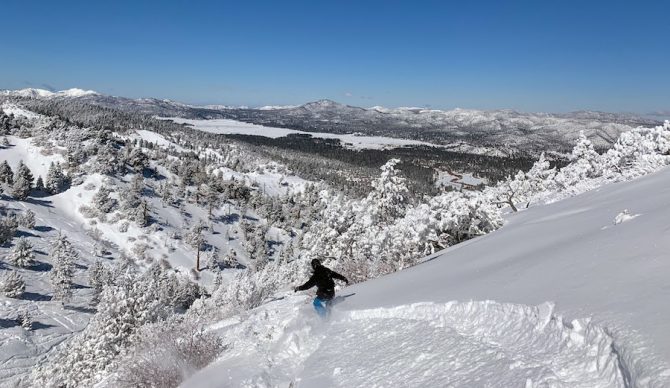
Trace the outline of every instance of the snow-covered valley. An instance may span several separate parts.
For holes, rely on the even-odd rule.
[[[181,124],[185,124],[206,132],[221,134],[238,134],[269,137],[274,138],[298,134],[313,136],[317,138],[334,139],[339,139],[345,147],[350,147],[356,149],[377,149],[417,145],[433,146],[433,143],[397,138],[378,136],[368,136],[349,134],[341,134],[310,132],[252,124],[228,119],[195,120],[173,117],[174,118],[163,118]]]

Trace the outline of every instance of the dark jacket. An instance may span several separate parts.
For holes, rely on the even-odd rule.
[[[334,297],[334,289],[335,285],[333,279],[341,280],[348,283],[348,280],[342,275],[320,264],[319,266],[315,267],[312,275],[306,283],[296,288],[296,290],[306,290],[312,288],[313,286],[317,286],[317,296],[322,299],[329,300]]]

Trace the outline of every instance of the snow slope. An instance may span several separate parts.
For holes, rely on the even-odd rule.
[[[508,224],[496,232],[447,249],[420,265],[339,291],[339,295],[350,295],[335,306],[330,321],[322,322],[316,318],[306,297],[290,295],[262,306],[243,317],[236,317],[212,326],[229,346],[220,359],[185,382],[182,387],[273,386],[316,387],[336,386],[571,387],[670,387],[670,337],[667,333],[670,311],[667,306],[670,294],[670,225],[670,168],[631,182],[615,184],[550,205],[532,208],[508,217]],[[615,225],[615,219],[625,209],[639,216]]]
[[[14,172],[22,160],[31,171],[36,179],[39,175],[45,180],[51,163],[64,162],[64,158],[61,154],[53,153],[46,155],[43,152],[43,148],[36,146],[31,143],[31,139],[24,139],[14,136],[7,136],[10,144],[6,149],[0,150],[0,160],[6,160]]]
[[[90,173],[80,178],[82,182],[57,195],[36,194],[25,201],[15,201],[7,192],[0,196],[0,204],[20,215],[28,209],[35,213],[37,226],[33,229],[20,228],[16,235],[26,237],[35,248],[37,265],[32,268],[18,268],[8,263],[6,257],[11,248],[10,244],[0,247],[0,280],[11,270],[15,269],[26,282],[26,292],[21,298],[9,298],[0,293],[0,388],[8,386],[30,386],[26,381],[32,370],[61,343],[70,339],[85,328],[96,310],[91,301],[93,291],[89,284],[88,266],[99,260],[111,266],[123,252],[133,256],[135,246],[144,246],[148,260],[138,260],[137,265],[148,265],[152,262],[164,258],[177,273],[188,274],[195,264],[195,251],[182,240],[171,237],[176,232],[182,234],[195,222],[209,219],[207,209],[192,203],[185,203],[182,210],[172,206],[165,206],[157,196],[147,196],[151,216],[161,228],[143,229],[132,223],[122,230],[125,218],[113,221],[113,214],[107,214],[106,220],[87,218],[81,211],[82,206],[90,206],[93,197],[103,183],[120,189],[131,181],[132,176],[114,178],[96,173]],[[206,243],[219,249],[222,256],[234,248],[240,263],[249,264],[240,228],[241,209],[230,201],[212,209],[211,231],[205,235]],[[53,288],[49,276],[53,263],[50,255],[51,243],[59,233],[64,233],[79,253],[74,276],[75,286],[73,300],[63,305],[57,300],[52,300]],[[22,160],[36,177],[45,178],[51,162],[63,162],[62,149],[36,145],[33,138],[6,136],[10,145],[0,147],[0,161],[6,160],[14,171]],[[240,182],[257,186],[266,193],[278,195],[294,191],[302,191],[308,182],[297,177],[278,172],[282,166],[274,163],[260,166],[256,171],[245,174],[222,167],[218,167],[225,179],[233,177]],[[155,132],[141,130],[128,136],[146,140],[164,148],[184,149]],[[34,320],[33,330],[24,330],[16,321],[20,311],[29,311]],[[200,272],[197,281],[209,288],[216,274],[210,269]],[[274,228],[269,232],[275,241],[285,240],[284,232]],[[225,282],[240,270],[228,268],[221,273]],[[246,211],[248,220],[264,220],[250,209]],[[156,165],[163,177],[176,178],[161,165]],[[201,268],[209,264],[203,254]],[[234,221],[223,221],[232,214]],[[113,196],[118,199],[120,194],[116,191]],[[202,152],[216,153],[215,149]]]

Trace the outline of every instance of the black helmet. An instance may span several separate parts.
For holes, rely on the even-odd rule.
[[[319,265],[320,267],[321,263],[319,259],[314,259],[311,261],[311,265],[313,269],[316,269]]]

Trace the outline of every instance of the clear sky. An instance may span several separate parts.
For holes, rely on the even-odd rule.
[[[486,109],[511,108],[526,111],[567,111],[584,109],[635,112],[670,111],[670,1],[587,1],[542,0],[524,1],[318,1],[193,1],[73,1],[3,0],[0,4],[0,43],[0,88],[11,89],[30,87],[61,89],[77,87],[120,96],[167,98],[192,103],[217,103],[239,105],[298,104],[324,97],[356,106],[427,106],[446,109],[457,107]]]

